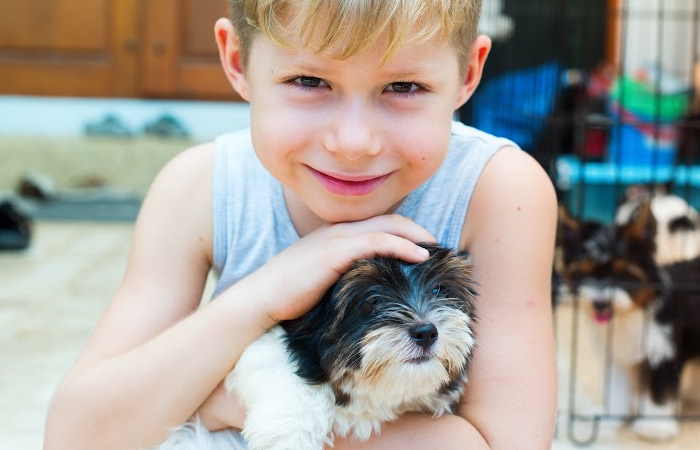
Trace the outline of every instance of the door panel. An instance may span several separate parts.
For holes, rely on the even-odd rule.
[[[0,94],[80,96],[237,99],[220,66],[213,31],[215,20],[228,14],[227,0],[0,0]]]
[[[25,0],[21,1],[4,1],[0,7],[0,94],[66,95],[77,96],[138,96],[138,0]]]
[[[73,0],[58,0],[38,1],[9,1],[1,7],[0,22],[0,48],[33,51],[63,51],[67,53],[82,50],[100,51],[107,46],[108,23],[110,16],[108,0],[95,0],[91,2],[77,2]]]
[[[239,99],[227,81],[220,66],[213,30],[216,19],[227,15],[227,2],[223,0],[149,0],[146,4],[145,20],[148,24],[145,36],[145,47],[143,90],[146,95],[158,97],[167,97],[172,96],[187,97],[231,99]]]

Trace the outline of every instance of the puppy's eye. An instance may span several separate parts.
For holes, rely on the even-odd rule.
[[[374,311],[376,303],[377,303],[376,299],[372,297],[369,298],[364,300],[360,302],[360,310],[362,314],[370,314]]]
[[[441,290],[439,286],[432,288],[431,294],[436,297],[439,296]]]

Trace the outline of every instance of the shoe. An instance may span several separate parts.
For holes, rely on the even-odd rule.
[[[95,137],[132,138],[134,133],[114,114],[107,114],[100,120],[96,122],[87,123],[84,128],[85,135]]]
[[[56,195],[56,190],[54,182],[50,177],[36,172],[27,172],[20,180],[16,188],[16,192],[21,198],[30,199],[42,202],[46,202],[55,199]]]
[[[31,239],[31,234],[32,226],[30,217],[19,210],[12,202],[5,200],[0,203],[0,251],[9,250],[23,250],[29,247]]]
[[[190,133],[180,121],[171,114],[164,114],[157,119],[147,124],[144,128],[144,134],[155,137],[164,138],[188,139],[190,137]]]

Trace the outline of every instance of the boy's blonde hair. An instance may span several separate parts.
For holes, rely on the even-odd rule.
[[[312,40],[317,44],[316,52],[330,51],[334,57],[345,59],[376,43],[379,38],[386,35],[387,41],[383,61],[387,60],[395,50],[405,44],[425,42],[434,37],[449,39],[452,45],[456,49],[461,63],[466,62],[476,35],[482,0],[230,0],[232,21],[240,40],[243,66],[247,67],[250,47],[256,32],[261,32],[280,45],[289,46],[285,36],[292,31],[298,32],[304,46],[309,46]]]

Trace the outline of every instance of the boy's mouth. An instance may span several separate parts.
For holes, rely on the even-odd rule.
[[[332,172],[328,173],[319,171],[309,166],[307,166],[312,173],[328,191],[334,194],[348,196],[360,196],[369,194],[385,181],[391,174],[379,175],[347,175],[334,173]]]

